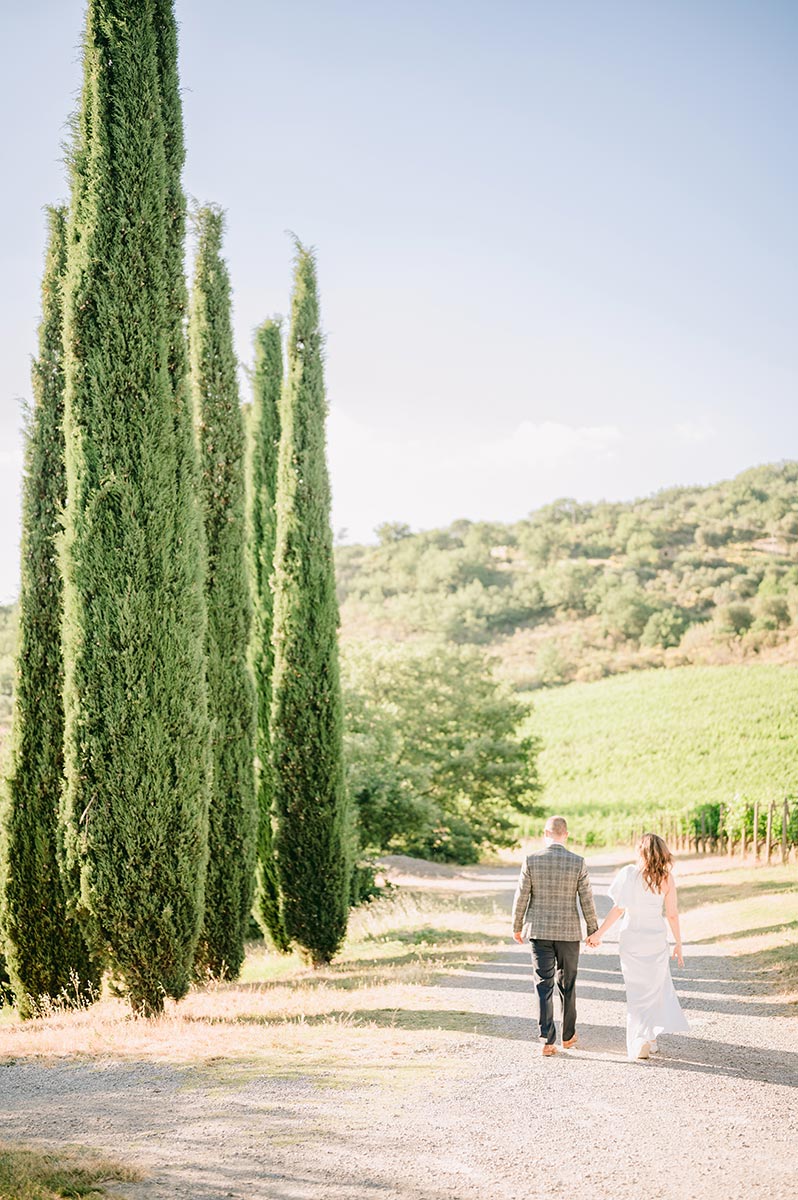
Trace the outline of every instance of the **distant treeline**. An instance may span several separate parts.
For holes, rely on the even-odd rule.
[[[492,644],[505,662],[507,674],[521,687],[600,677],[636,666],[722,661],[721,649],[732,646],[735,659],[785,640],[798,612],[798,461],[756,467],[716,486],[667,489],[643,500],[626,503],[558,501],[513,524],[458,521],[446,528],[414,533],[404,524],[385,524],[378,529],[379,545],[342,545],[337,548],[337,569],[344,628],[396,641],[432,634],[450,642]]]

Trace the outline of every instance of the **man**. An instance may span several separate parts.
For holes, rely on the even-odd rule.
[[[563,1009],[562,1048],[569,1049],[577,1043],[575,990],[581,935],[577,896],[586,923],[589,942],[598,925],[590,881],[585,860],[565,848],[568,832],[565,818],[555,816],[549,818],[544,829],[545,849],[526,858],[522,866],[513,906],[513,937],[520,944],[526,936],[530,939],[539,1005],[540,1036],[543,1041],[543,1056],[556,1054],[556,1032],[553,1007],[553,989],[556,981]]]

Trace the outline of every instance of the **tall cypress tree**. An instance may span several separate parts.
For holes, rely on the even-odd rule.
[[[22,1016],[34,1014],[40,997],[86,999],[99,984],[99,970],[92,962],[74,915],[69,912],[58,859],[58,816],[63,784],[63,669],[61,649],[62,587],[55,546],[65,499],[63,412],[63,349],[62,284],[66,254],[66,213],[62,207],[48,210],[49,236],[42,288],[42,318],[39,330],[39,353],[32,370],[34,403],[26,434],[26,458],[23,488],[22,575],[19,608],[19,637],[11,758],[3,801],[0,903],[8,972]]]
[[[274,656],[273,641],[273,599],[272,582],[276,537],[276,487],[279,438],[279,408],[283,370],[280,321],[267,320],[256,330],[252,405],[250,413],[247,459],[248,559],[253,608],[253,617],[250,656],[256,688],[257,713],[256,742],[257,793],[259,820],[255,911],[260,925],[279,951],[286,952],[290,947],[282,916],[282,904],[273,849],[274,780],[271,759],[270,731]]]
[[[231,323],[230,281],[221,253],[223,218],[221,211],[207,206],[198,213],[199,241],[191,303],[189,338],[192,388],[200,447],[201,483],[207,553],[206,593],[208,618],[207,643],[208,702],[211,727],[212,775],[204,925],[196,964],[218,978],[234,978],[240,970],[252,906],[258,819],[254,783],[254,690],[247,660],[251,612],[245,558],[244,436]]]
[[[181,344],[182,206],[175,210],[176,180],[183,153],[166,134],[179,128],[177,89],[168,81],[176,47],[171,6],[154,0],[89,0],[84,55],[84,83],[73,164],[64,318],[67,500],[64,548],[65,761],[67,781],[63,810],[67,862],[94,939],[126,985],[135,1010],[148,1014],[160,1011],[166,994],[179,999],[189,986],[201,921],[207,852],[208,736],[205,670],[205,620],[201,518],[194,486],[196,471],[184,382],[185,351]]]
[[[347,927],[350,867],[347,845],[348,818],[342,754],[342,717],[337,638],[338,616],[330,522],[330,494],[325,445],[326,407],[315,261],[312,252],[297,243],[287,374],[281,413],[281,438],[278,463],[274,630],[275,658],[273,682],[272,741],[277,819],[275,849],[284,902],[286,932],[302,946],[316,966],[330,961],[342,943]]]

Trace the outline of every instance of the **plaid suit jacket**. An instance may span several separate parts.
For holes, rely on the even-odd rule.
[[[577,896],[586,923],[588,936],[596,930],[598,925],[589,876],[584,858],[569,851],[562,844],[553,843],[544,850],[527,857],[522,865],[513,905],[513,932],[522,932],[527,938],[560,941],[580,941],[582,936],[577,903]]]

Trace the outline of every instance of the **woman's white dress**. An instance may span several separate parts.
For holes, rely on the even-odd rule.
[[[654,1041],[660,1034],[685,1031],[689,1029],[672,982],[666,924],[663,909],[664,895],[647,890],[637,866],[631,865],[621,869],[610,886],[609,894],[616,906],[625,910],[620,926],[619,947],[621,966],[627,997],[627,1051],[630,1059],[636,1059],[644,1043]]]

